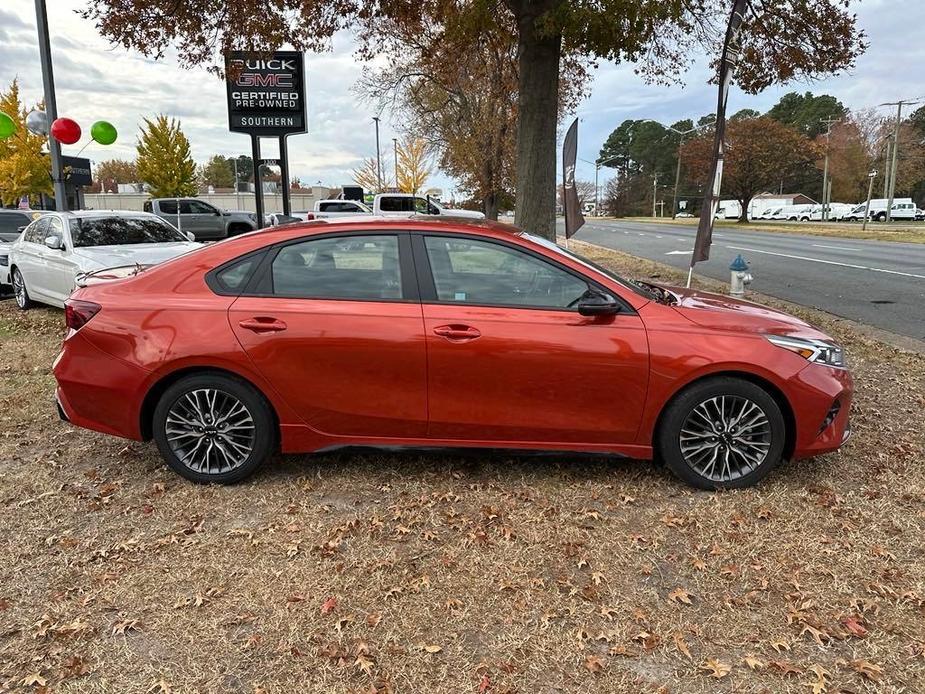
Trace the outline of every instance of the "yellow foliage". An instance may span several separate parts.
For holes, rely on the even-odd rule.
[[[17,203],[23,195],[35,198],[42,193],[51,194],[53,190],[50,175],[50,158],[43,150],[46,140],[43,136],[30,133],[25,126],[25,119],[28,112],[20,102],[18,81],[14,80],[8,91],[0,94],[0,110],[10,116],[16,122],[16,131],[10,138],[0,141],[0,200],[4,206]],[[34,107],[41,108],[41,104]]]
[[[193,195],[198,191],[195,183],[196,168],[191,156],[189,142],[182,130],[179,121],[171,118],[169,122],[166,116],[159,115],[152,121],[145,118],[137,145],[136,169],[141,180],[150,186],[150,192],[153,197],[180,197]]]
[[[431,162],[428,155],[426,143],[423,139],[416,138],[407,140],[397,145],[398,163],[398,169],[396,173],[397,184],[400,192],[407,193],[416,193],[424,187],[432,170]]]

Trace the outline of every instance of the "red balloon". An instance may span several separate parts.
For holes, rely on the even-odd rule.
[[[50,130],[50,135],[63,144],[71,145],[77,142],[81,136],[81,129],[78,123],[71,119],[67,118],[59,118],[52,122]]]

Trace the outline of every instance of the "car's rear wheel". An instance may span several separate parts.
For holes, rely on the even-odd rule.
[[[261,394],[243,380],[223,374],[209,373],[186,376],[169,386],[159,400],[153,415],[153,436],[163,458],[175,472],[195,482],[230,484],[248,477],[268,459],[274,450],[276,438],[275,422],[269,405]]]
[[[697,382],[685,390],[669,404],[661,419],[656,444],[659,452],[666,465],[683,480],[701,489],[740,488],[753,485],[770,473],[780,462],[786,442],[786,426],[779,405],[767,391],[752,382],[732,377],[718,377]]]
[[[12,283],[14,295],[17,306],[20,310],[27,310],[34,305],[29,296],[24,279],[21,272],[17,266],[12,269]]]

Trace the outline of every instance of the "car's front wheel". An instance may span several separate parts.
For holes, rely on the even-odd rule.
[[[681,479],[701,489],[740,488],[753,485],[770,473],[780,462],[786,442],[786,426],[779,405],[767,391],[752,382],[732,377],[718,377],[697,382],[685,390],[669,404],[661,419],[656,444],[659,453],[667,466]]]
[[[15,266],[12,270],[12,283],[14,295],[17,306],[20,310],[26,310],[30,308],[34,305],[29,296],[25,281],[19,268]]]
[[[185,376],[166,389],[155,408],[152,426],[154,439],[163,458],[175,472],[195,482],[230,484],[248,477],[270,457],[275,447],[276,429],[271,409],[264,397],[245,381],[229,375],[213,373]]]

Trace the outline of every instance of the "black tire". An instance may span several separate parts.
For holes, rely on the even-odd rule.
[[[217,373],[204,373],[185,376],[167,388],[155,407],[152,424],[153,437],[162,456],[169,467],[182,476],[197,483],[232,484],[247,478],[266,462],[276,449],[277,429],[271,407],[262,394],[247,382],[234,376]],[[236,443],[229,440],[229,436],[240,437],[238,433],[218,431],[219,419],[209,420],[211,431],[204,431],[208,427],[198,427],[199,433],[193,431],[192,427],[181,425],[187,433],[177,434],[176,418],[178,410],[189,413],[189,397],[199,401],[203,393],[216,392],[223,403],[240,403],[253,423],[251,438],[242,442],[243,438],[235,438]],[[185,453],[187,460],[196,460],[197,456],[191,447],[197,440],[210,448],[199,451],[199,456],[205,454],[206,472],[199,466],[183,461],[184,447],[191,445]],[[222,470],[222,457],[228,463],[229,453],[239,455],[241,462]],[[172,416],[173,432],[167,432],[168,416]],[[250,449],[246,456],[239,450],[245,447]],[[205,424],[202,418],[195,420],[189,418],[196,423]],[[216,470],[212,470],[212,460],[217,461]]]
[[[25,281],[18,267],[12,268],[12,274],[11,278],[15,300],[18,308],[24,311],[30,309],[35,305],[29,296]]]
[[[884,222],[886,219],[886,214],[884,213],[878,213],[875,218],[876,221],[880,222]]]
[[[739,378],[723,376],[698,381],[682,391],[668,404],[661,417],[655,443],[658,455],[677,476],[692,486],[702,489],[728,489],[750,487],[766,477],[781,461],[786,441],[786,425],[778,403],[766,390],[751,382]],[[741,465],[737,465],[739,474],[717,477],[703,474],[708,470],[698,471],[682,451],[682,429],[700,421],[695,409],[725,395],[734,402],[748,402],[761,410],[767,421],[767,433],[760,442],[745,444],[752,447],[760,444],[765,453],[763,458],[744,472]],[[724,451],[738,450],[739,443],[713,436],[713,441],[701,441],[710,447],[706,455],[719,448],[727,461],[733,454]],[[757,441],[757,434],[747,434],[752,440]]]

